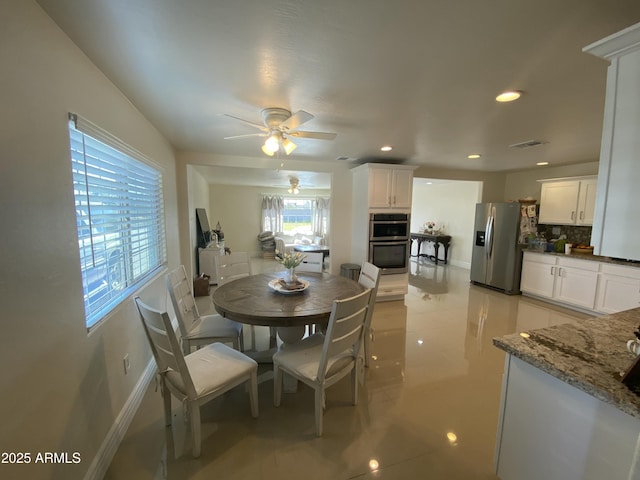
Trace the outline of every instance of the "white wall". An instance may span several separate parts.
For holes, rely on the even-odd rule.
[[[461,181],[442,183],[425,184],[424,179],[414,179],[413,189],[412,218],[412,232],[418,232],[423,224],[428,221],[434,221],[440,226],[444,226],[444,234],[452,236],[449,253],[449,262],[454,265],[470,269],[473,231],[475,212],[475,206],[480,200],[482,186],[481,182]],[[424,253],[433,252],[432,244],[423,243],[421,251]],[[413,243],[412,255],[417,253],[417,242]],[[440,248],[439,257],[444,258],[443,248]]]
[[[4,371],[0,377],[0,410],[3,414],[0,432],[0,452],[81,452],[80,464],[0,465],[1,478],[53,478],[76,479],[82,478],[151,357],[150,352],[131,298],[121,305],[89,336],[86,332],[70,163],[67,112],[74,111],[114,134],[163,166],[167,232],[177,232],[177,211],[175,166],[172,147],[32,0],[4,0],[0,17],[0,224],[0,293],[2,299],[0,361]],[[164,278],[158,277],[139,292],[147,302],[160,306],[165,304]],[[178,236],[170,233],[167,245],[170,264],[178,264]],[[132,368],[126,377],[123,370],[123,356],[129,353]]]

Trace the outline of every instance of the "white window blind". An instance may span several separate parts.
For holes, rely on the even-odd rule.
[[[166,262],[166,249],[162,171],[148,159],[107,132],[74,114],[70,114],[69,132],[78,239],[84,295],[84,300],[87,328],[93,326],[126,297],[155,270]]]

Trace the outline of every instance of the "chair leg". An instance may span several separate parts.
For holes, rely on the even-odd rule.
[[[315,392],[315,418],[316,434],[318,437],[322,436],[323,430],[323,391],[322,387],[316,387]]]
[[[358,376],[357,361],[355,366],[354,364],[354,368],[351,371],[352,396],[352,405],[357,405],[358,395]]]
[[[258,396],[257,373],[257,368],[251,372],[251,375],[249,381],[249,393],[250,399],[251,413],[253,418],[257,418],[259,413]]]
[[[369,368],[370,364],[371,338],[372,333],[371,329],[367,329],[365,330],[364,339],[364,363],[366,368]]]
[[[199,458],[201,451],[201,427],[200,408],[198,404],[190,402],[189,407],[189,412],[191,419],[192,436],[193,448],[193,454],[194,458]]]
[[[161,390],[163,398],[164,409],[165,419],[165,426],[170,426],[172,418],[171,405],[171,393],[169,389],[166,385],[163,376],[161,379]]]
[[[283,383],[283,373],[281,369],[274,363],[274,406],[280,406]]]
[[[235,348],[242,352],[246,351],[245,350],[244,341],[244,333],[242,328],[237,339],[235,343],[237,342],[238,344]]]
[[[253,325],[250,326],[251,332],[251,349],[252,351],[256,351],[256,343],[255,326]]]

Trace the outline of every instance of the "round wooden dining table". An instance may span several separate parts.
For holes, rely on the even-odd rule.
[[[283,293],[275,291],[269,287],[269,281],[285,277],[283,272],[252,275],[234,280],[219,287],[214,291],[212,298],[216,311],[224,317],[247,324],[277,327],[280,338],[286,343],[295,343],[302,338],[306,325],[318,324],[326,325],[330,317],[333,301],[348,298],[363,292],[364,288],[357,282],[348,278],[324,273],[316,273],[296,272],[299,279],[308,281],[310,286],[304,291],[292,293]]]

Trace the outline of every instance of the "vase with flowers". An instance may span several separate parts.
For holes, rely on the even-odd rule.
[[[434,235],[438,235],[442,233],[442,227],[440,227],[436,224],[437,223],[432,221],[428,221],[423,224],[423,231],[424,233]]]
[[[277,251],[276,252],[275,258],[277,262],[281,264],[287,269],[285,279],[286,283],[292,284],[297,282],[297,277],[295,273],[295,268],[301,264],[306,257],[307,256],[300,252],[288,253],[284,253]]]

